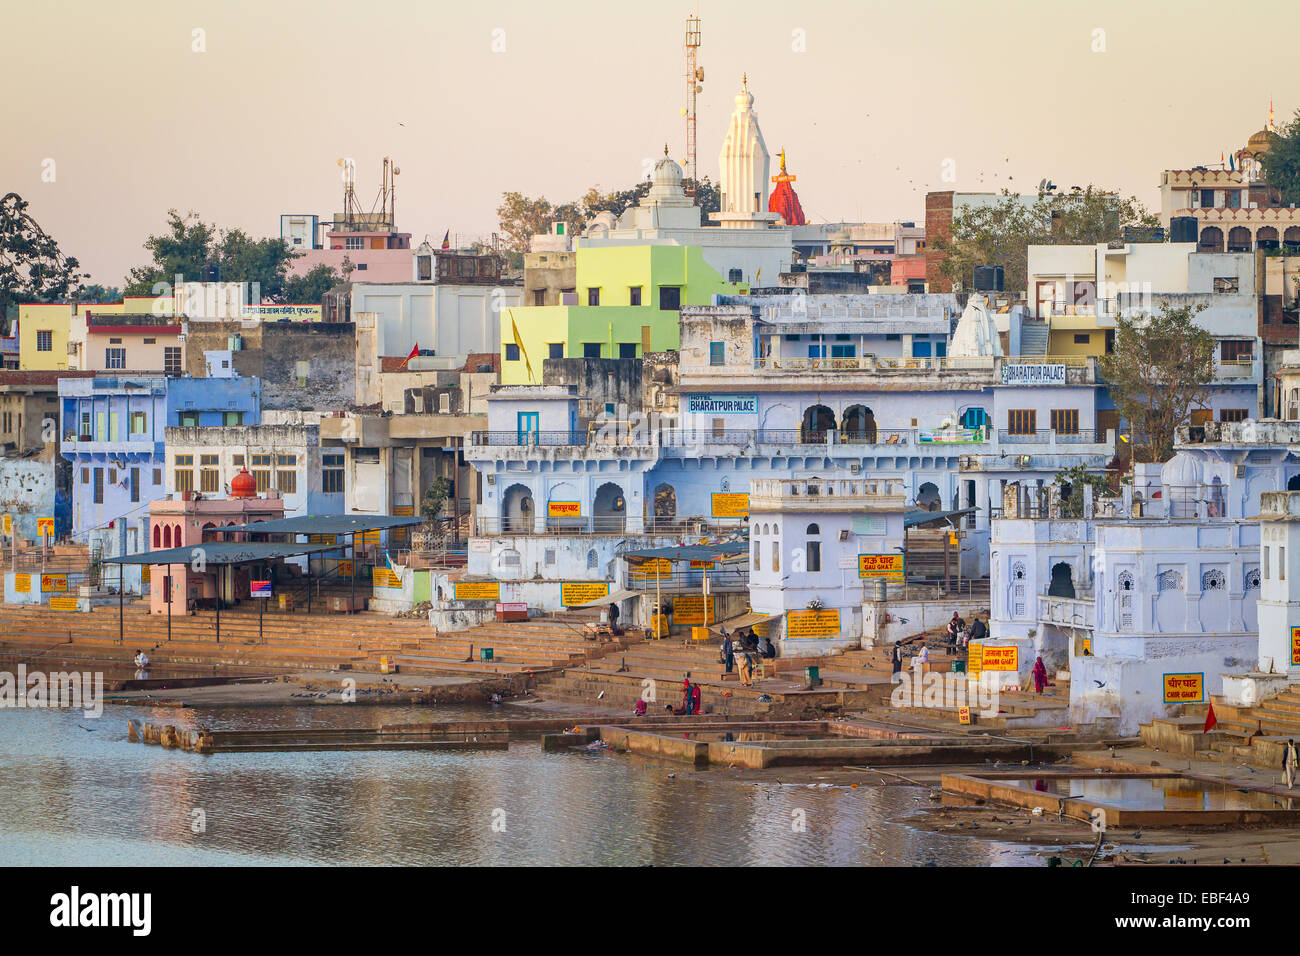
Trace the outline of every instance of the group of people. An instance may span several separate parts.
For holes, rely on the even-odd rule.
[[[740,661],[739,674],[741,685],[747,687],[753,687],[753,674],[756,655],[764,659],[775,659],[776,651],[769,637],[765,637],[761,647],[757,638],[750,629],[740,633]],[[723,639],[720,651],[720,661],[723,665],[727,674],[732,673],[736,666],[736,643],[724,627],[722,633]]]
[[[960,649],[965,649],[971,641],[980,641],[988,637],[988,628],[984,621],[976,614],[969,626],[958,613],[954,610],[953,615],[946,628],[946,635],[949,652],[954,654]]]

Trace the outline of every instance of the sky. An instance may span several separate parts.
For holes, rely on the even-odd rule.
[[[360,205],[369,210],[378,193],[384,155],[397,162],[397,225],[418,241],[449,231],[462,242],[491,235],[505,190],[567,202],[595,185],[607,190],[632,186],[664,150],[685,162],[684,24],[695,4],[599,0],[366,0],[6,0],[0,7],[0,35],[7,38],[0,91],[0,194],[14,190],[30,202],[29,213],[100,283],[118,286],[129,269],[146,261],[143,240],[163,229],[169,207],[257,236],[277,235],[281,213],[332,214],[341,207],[340,157],[354,160]],[[1132,194],[1155,209],[1160,170],[1215,163],[1265,124],[1270,98],[1280,125],[1300,107],[1293,52],[1300,11],[1297,0],[1257,0],[1235,8],[1214,0],[824,0],[815,4],[761,0],[700,0],[704,81],[698,109],[699,170],[717,181],[717,156],[744,73],[769,151],[784,149],[809,221],[924,221],[924,194],[931,189],[1032,191],[1044,176],[1064,188],[1091,183]]]

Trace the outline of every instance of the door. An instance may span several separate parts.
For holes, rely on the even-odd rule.
[[[518,441],[519,445],[533,445],[537,443],[540,423],[540,412],[519,412],[517,419]]]

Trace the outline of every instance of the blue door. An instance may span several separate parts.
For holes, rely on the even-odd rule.
[[[539,412],[519,412],[517,417],[518,425],[518,445],[532,445],[537,443],[539,430]]]
[[[931,342],[928,340],[920,340],[914,339],[912,343],[912,357],[922,357],[927,358],[931,356]]]

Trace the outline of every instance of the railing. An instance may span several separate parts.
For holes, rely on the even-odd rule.
[[[600,430],[543,432],[521,434],[511,431],[475,431],[470,433],[470,445],[477,447],[560,447],[619,446],[697,449],[702,446],[793,445],[855,445],[984,444],[989,437],[985,429],[941,429],[889,428],[878,426],[873,429],[831,430],[797,428],[781,429],[679,429],[611,431],[607,433]]]
[[[1072,627],[1094,628],[1095,605],[1091,600],[1045,595],[1039,595],[1037,621]]]
[[[1063,432],[1051,429],[1039,429],[1027,432],[998,429],[998,441],[1002,444],[1106,444],[1108,439],[1106,429],[1080,429],[1074,432]]]
[[[817,358],[764,355],[754,357],[753,368],[759,371],[878,371],[886,372],[893,371],[993,371],[999,362],[1003,364],[1046,364],[1085,368],[1093,361],[1093,357],[1073,355],[1059,356],[1051,355],[947,357],[880,356],[870,354],[857,357],[835,357]]]
[[[686,535],[701,535],[707,532],[724,533],[745,528],[745,518],[725,519],[694,517],[661,517],[641,519],[638,525],[630,516],[592,516],[577,518],[547,518],[539,529],[535,516],[514,517],[486,516],[480,515],[475,518],[474,532],[476,536],[595,535],[628,534],[677,536]]]

